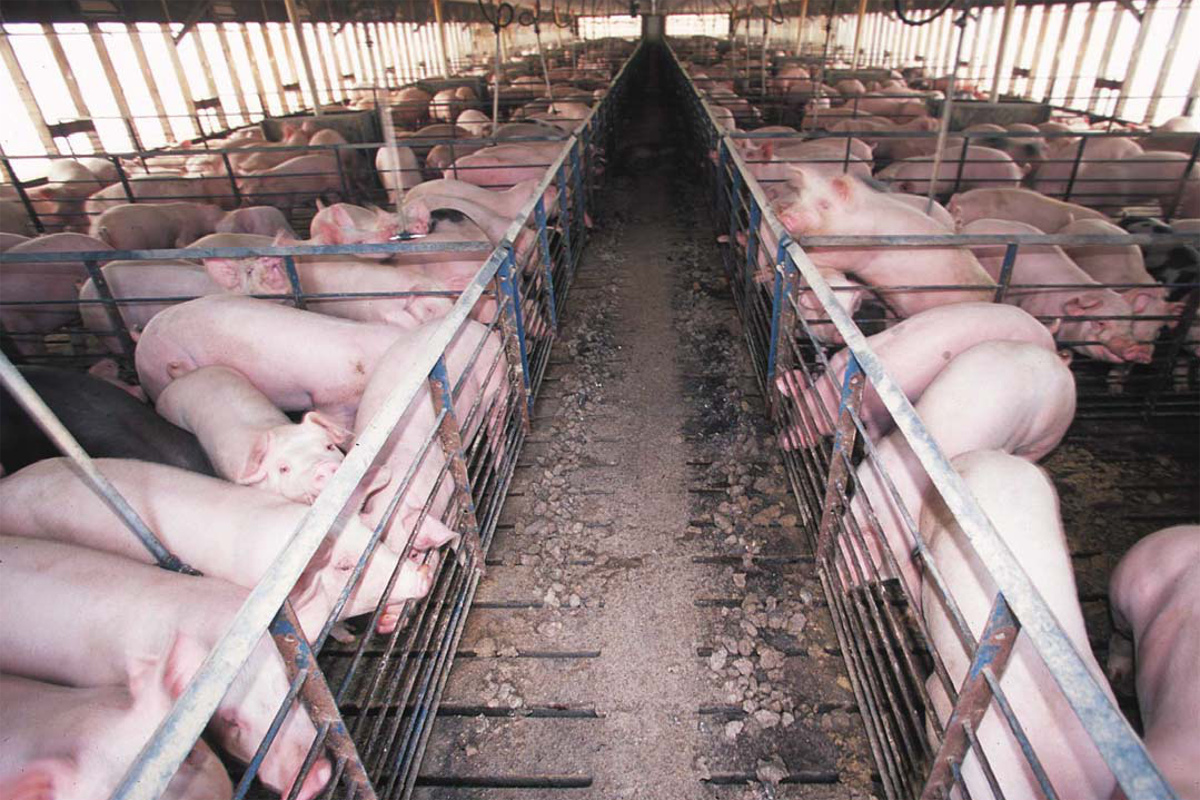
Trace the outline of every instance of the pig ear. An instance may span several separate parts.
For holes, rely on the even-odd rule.
[[[766,140],[760,149],[761,160],[766,161],[771,161],[775,151],[775,143],[770,140]]]
[[[223,288],[229,291],[238,289],[241,285],[241,271],[234,260],[226,258],[208,258],[203,260],[204,267],[212,279]]]
[[[853,189],[851,185],[850,180],[847,176],[839,176],[830,181],[836,195],[843,201],[849,201],[852,195]]]
[[[245,462],[238,474],[234,477],[234,481],[241,485],[253,485],[266,479],[267,473],[265,461],[271,445],[271,431],[265,431],[256,437]]]
[[[55,800],[73,784],[78,782],[77,766],[73,761],[65,758],[43,758],[25,763],[20,769],[20,774],[8,780],[0,782],[0,797],[4,800]]]
[[[1132,310],[1136,313],[1142,313],[1149,307],[1154,299],[1154,292],[1141,289],[1135,289],[1125,292],[1125,296],[1130,304]]]
[[[309,424],[318,426],[324,429],[334,444],[341,445],[353,438],[353,433],[338,424],[327,416],[318,411],[311,411],[304,414],[301,424]]]
[[[315,202],[318,212],[323,210],[328,206],[323,202],[321,198],[316,198]]]
[[[335,224],[342,228],[354,228],[356,226],[347,206],[341,203],[330,206],[332,218]]]
[[[170,698],[177,698],[182,694],[188,683],[198,670],[208,654],[208,650],[195,637],[179,633],[170,647],[160,671],[156,669],[153,674],[154,678],[161,679],[161,684]],[[131,693],[137,698],[150,687],[140,687],[136,685],[131,674]]]

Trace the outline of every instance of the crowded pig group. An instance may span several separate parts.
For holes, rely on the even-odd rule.
[[[1196,233],[1200,211],[1200,176],[1187,157],[1200,133],[1184,119],[1136,136],[1106,137],[1079,120],[1004,128],[984,124],[950,133],[935,173],[937,121],[925,102],[942,94],[932,82],[907,81],[897,72],[886,82],[843,81],[828,87],[802,66],[775,69],[767,97],[798,112],[799,126],[762,125],[763,111],[737,95],[728,65],[710,57],[703,65],[683,64],[717,125],[734,134],[742,127],[757,135],[727,139],[762,188],[776,218],[804,251],[850,315],[869,301],[885,308],[884,329],[865,340],[1044,598],[1098,685],[1114,698],[1088,640],[1054,484],[1036,464],[1056,448],[1075,418],[1077,394],[1072,357],[1123,365],[1150,363],[1165,331],[1196,353],[1200,336],[1177,329],[1197,279],[1161,269],[1156,249],[1121,241],[1134,232]],[[869,380],[856,412],[874,452],[850,468],[853,488],[842,511],[834,567],[850,588],[897,577],[946,670],[928,677],[929,715],[925,722],[935,750],[974,657],[956,626],[959,619],[978,640],[1000,591]],[[1110,599],[1116,631],[1132,641],[1112,647],[1108,674],[1126,678],[1138,697],[1147,749],[1180,797],[1200,797],[1200,740],[1194,735],[1200,702],[1194,671],[1200,634],[1200,526],[1180,526],[1146,536],[1113,572]],[[1104,800],[1125,795],[1028,638],[1020,635],[999,683],[1058,796]],[[775,382],[782,399],[780,444],[803,459],[816,458],[835,429],[851,353],[829,353],[827,368],[781,370]],[[993,796],[993,779],[1004,797],[1043,797],[1037,776],[994,702],[974,731],[978,741],[961,765],[962,796]],[[789,301],[797,313],[796,339],[835,349],[844,339],[803,277]],[[767,303],[776,280],[778,239],[768,223],[733,238],[745,249],[755,235],[758,263],[753,275]],[[803,236],[947,235],[944,246],[804,246]],[[1022,246],[1006,265],[1006,244],[958,244],[951,234],[1000,236],[1108,236],[1113,242]],[[1146,212],[1175,217],[1170,225],[1136,216]]]
[[[550,333],[537,288],[543,279],[536,231],[513,223],[539,198],[552,223],[568,201],[553,183],[539,195],[540,179],[588,117],[613,73],[607,60],[554,68],[551,86],[514,72],[502,87],[516,102],[495,127],[467,89],[427,94],[414,87],[387,98],[397,146],[379,148],[377,175],[357,148],[318,118],[284,126],[281,141],[268,142],[260,125],[171,154],[117,165],[104,158],[57,160],[46,182],[26,192],[48,233],[35,237],[7,185],[0,245],[8,254],[62,253],[54,263],[0,263],[0,289],[6,301],[34,301],[0,308],[0,323],[19,356],[104,356],[88,372],[24,364],[19,371],[94,459],[100,471],[171,553],[201,575],[166,572],[7,393],[0,408],[0,586],[0,689],[5,695],[5,735],[0,743],[0,796],[83,800],[108,795],[341,465],[495,247],[511,235],[517,263],[538,266],[520,277],[525,335],[534,340]],[[441,394],[423,385],[348,503],[352,512],[329,533],[289,597],[308,640],[396,634],[408,604],[431,591],[449,544],[463,561],[479,557],[477,541],[462,542],[467,511],[440,436]],[[443,354],[463,453],[482,469],[499,469],[515,433],[502,297],[492,284]],[[231,781],[210,743],[237,762],[250,763],[289,692],[288,670],[273,642],[264,635],[165,796],[207,800],[231,797]],[[334,775],[334,762],[322,752],[303,768],[318,731],[304,708],[294,702],[255,774],[270,791],[307,800],[320,795]],[[459,248],[329,255],[212,255],[212,249],[389,243],[409,237]],[[102,287],[75,253],[176,249],[172,259],[99,260]],[[344,202],[378,184],[387,190],[392,210]],[[125,354],[133,342],[133,373],[106,356]],[[102,303],[103,289],[119,302],[114,310]],[[307,239],[297,222],[310,216]]]

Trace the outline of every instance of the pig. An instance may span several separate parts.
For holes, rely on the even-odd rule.
[[[900,316],[908,316],[939,305],[992,299],[994,284],[972,254],[964,248],[805,248],[817,267],[852,273],[860,282],[876,287],[924,285],[963,287],[949,290],[910,291],[885,295],[884,299]],[[775,201],[775,213],[793,237],[823,235],[856,235],[946,233],[938,223],[917,209],[850,176],[823,177],[805,168],[793,168],[795,175],[789,183],[795,194]]]
[[[1161,329],[1172,326],[1184,307],[1183,302],[1167,302],[1167,289],[1155,280],[1146,269],[1141,249],[1135,245],[1110,245],[1106,246],[1066,246],[1063,251],[1086,273],[1101,284],[1144,284],[1140,286],[1128,286],[1114,289],[1127,300],[1137,318],[1133,324],[1134,341],[1152,344],[1157,338]],[[1122,227],[1100,220],[1091,219],[1074,222],[1057,231],[1062,235],[1127,235]]]
[[[6,252],[13,247],[31,240],[37,234],[27,235],[23,235],[15,233],[0,232],[0,253]]]
[[[971,190],[955,194],[947,204],[947,208],[954,220],[956,229],[961,230],[963,226],[976,220],[985,218],[1010,220],[1031,225],[1046,233],[1055,233],[1076,220],[1089,219],[1107,220],[1106,216],[1101,212],[1083,206],[1054,199],[1032,190],[1021,188],[988,188]]]
[[[311,504],[340,465],[343,457],[338,447],[349,440],[353,434],[316,411],[306,412],[300,423],[294,424],[240,373],[229,367],[213,365],[200,368],[173,381],[159,396],[155,408],[166,420],[196,435],[220,476],[242,485],[253,486],[297,502]]]
[[[254,588],[303,521],[309,507],[272,494],[168,466],[133,460],[100,458],[94,463],[175,556],[204,574],[247,589]],[[0,481],[0,534],[77,545],[153,565],[153,557],[82,480],[71,463],[62,457],[38,462]],[[306,568],[290,597],[305,633],[314,642],[372,540],[374,532],[353,515],[328,536]],[[439,563],[423,564],[383,545],[372,551],[340,614],[341,620],[374,611],[385,594],[388,600],[376,628],[384,634],[393,631],[404,601],[426,595]],[[379,470],[371,475],[365,491],[372,494],[391,476]],[[390,594],[386,585],[397,570],[398,576]]]
[[[376,154],[376,167],[382,183],[387,190],[389,203],[395,205],[399,203],[404,192],[420,183],[423,178],[421,168],[416,156],[410,147],[381,147]]]
[[[379,459],[389,471],[390,479],[383,490],[365,499],[361,509],[365,520],[372,527],[380,524],[410,465],[420,464],[384,531],[393,549],[429,550],[460,539],[458,534],[447,525],[446,515],[451,505],[453,486],[452,474],[439,482],[445,455],[435,444],[421,460],[424,442],[436,426],[436,412],[429,386],[424,386],[405,412]],[[508,369],[499,337],[483,324],[467,320],[446,350],[446,366],[451,385],[458,387],[453,397],[454,411],[466,452],[479,430],[486,431],[496,463],[502,458],[504,441],[507,435],[506,402],[501,392]],[[415,343],[424,342],[429,333],[421,328],[398,341],[381,359],[363,395],[354,426],[355,436],[362,435],[407,369]],[[431,503],[428,514],[421,519],[427,502]]]
[[[949,459],[975,450],[998,450],[1037,462],[1057,446],[1073,420],[1076,404],[1075,380],[1070,370],[1054,352],[1024,342],[988,341],[977,344],[954,357],[924,391],[915,406],[932,439]],[[895,431],[878,444],[875,461],[861,463],[856,474],[857,491],[852,507],[861,529],[874,528],[877,519],[880,535],[867,537],[870,546],[881,540],[892,550],[909,596],[918,610],[922,604],[920,576],[911,556],[913,544],[906,519],[917,521],[932,484],[902,432]],[[890,477],[907,517],[882,479],[882,473]],[[862,497],[869,498],[875,516],[869,520]],[[875,565],[882,566],[882,559],[874,552]]]
[[[130,175],[127,180],[130,191],[138,203],[171,203],[183,201],[212,203],[224,209],[231,209],[239,205],[228,176],[196,177],[153,173]],[[123,184],[117,183],[95,192],[87,198],[84,204],[84,212],[88,219],[96,217],[112,206],[128,204],[130,200]]]
[[[406,87],[391,93],[390,102],[392,117],[395,124],[405,128],[417,128],[422,121],[428,118],[429,105],[432,95],[416,87]]]
[[[536,145],[529,143],[500,145],[486,148],[456,160],[450,169],[444,170],[443,177],[453,178],[489,188],[507,189],[524,180],[540,180],[548,167],[555,159],[562,146],[558,144]]]
[[[1038,135],[1039,131],[1035,126],[1022,124],[1012,125],[1007,128],[993,123],[980,123],[966,127],[964,133],[983,133],[991,135],[969,137],[973,144],[1003,151],[1009,154],[1016,163],[1023,167],[1030,167],[1041,162],[1045,154],[1045,141]],[[1034,134],[1030,136],[1011,137],[1011,133]]]
[[[961,454],[951,462],[1047,604],[1091,675],[1114,707],[1115,701],[1089,645],[1054,487],[1044,472],[1024,458],[987,450]],[[1000,684],[1051,782],[1061,796],[1084,800],[1108,800],[1116,781],[1027,636],[1019,631]],[[993,578],[935,492],[921,515],[920,528],[947,586],[974,637],[981,637],[998,591]],[[1043,793],[1000,711],[991,703],[975,731],[1005,798],[1034,797]],[[923,614],[931,644],[941,656],[954,686],[961,690],[971,662],[936,591],[928,582],[924,587]],[[972,797],[992,796],[976,754],[970,751],[961,766],[963,782]],[[945,724],[952,706],[936,674],[926,681],[934,712]]]
[[[1142,144],[1146,150],[1161,151],[1175,151],[1190,155],[1194,150],[1197,141],[1200,137],[1200,125],[1191,117],[1175,117],[1156,127],[1142,140]]]
[[[121,302],[117,310],[135,342],[151,318],[166,307],[185,300],[217,293],[222,290],[197,263],[183,260],[138,260],[134,261],[113,261],[101,268],[112,297],[119,300],[162,298],[163,302]],[[101,333],[113,330],[113,325],[92,279],[88,277],[79,290],[79,311],[85,328],[96,335],[110,352],[121,353],[122,349],[118,337]]]
[[[111,181],[103,181],[85,165],[73,159],[55,159],[50,164],[45,185],[28,189],[27,193],[44,225],[51,231],[87,231],[88,220],[84,213],[84,203],[90,195],[105,188]]]
[[[970,188],[982,188],[1019,187],[1024,173],[1006,152],[992,148],[969,146],[964,154],[962,147],[950,147],[943,151],[935,186],[935,193],[944,194]],[[934,156],[921,156],[895,162],[875,175],[880,180],[891,184],[896,191],[918,194],[927,194],[930,187]]]
[[[1033,188],[1040,193],[1064,198],[1070,185],[1072,198],[1080,202],[1094,191],[1086,174],[1087,170],[1096,163],[1122,159],[1142,154],[1144,149],[1136,142],[1126,137],[1090,137],[1072,140],[1053,140],[1047,154],[1047,159],[1038,168],[1034,174]],[[1073,173],[1076,180],[1070,181]]]
[[[112,794],[143,747],[151,739],[172,703],[162,684],[161,664],[140,658],[129,667],[129,685],[88,688],[70,688],[8,675],[0,675],[0,694],[5,700],[5,735],[0,741],[0,796],[8,800],[91,800]],[[232,783],[214,752],[200,739],[175,774],[162,796],[164,800],[226,800],[232,797]]]
[[[862,82],[856,79],[843,79],[838,81],[834,84],[834,88],[844,97],[860,96],[866,94],[866,89]]]
[[[161,418],[145,405],[103,379],[75,371],[37,366],[21,366],[19,371],[88,454],[94,457],[129,458],[169,465],[206,475],[214,475],[213,469],[195,437]],[[59,451],[7,391],[0,388],[0,461],[7,471],[14,471],[41,460],[59,456]]]
[[[1109,597],[1114,629],[1107,670],[1114,683],[1134,682],[1147,750],[1181,800],[1200,799],[1200,747],[1194,732],[1200,709],[1200,689],[1196,685],[1194,670],[1200,659],[1200,551],[1200,525],[1181,525],[1160,530],[1143,538],[1119,561],[1110,578]],[[1124,800],[1125,794],[1119,790],[1113,797]]]
[[[16,200],[6,199],[0,199],[0,237],[19,236],[27,238],[37,236],[38,232],[23,203]]]
[[[0,672],[82,687],[127,683],[131,658],[146,655],[163,659],[166,665],[161,684],[173,699],[181,694],[210,649],[219,641],[246,598],[246,590],[215,578],[182,575],[95,550],[33,539],[0,537],[0,569],[7,601],[0,616]],[[265,634],[218,707],[210,725],[222,749],[243,762],[250,761],[288,691],[290,682],[279,652]],[[302,708],[292,706],[257,775],[270,789],[287,796],[316,735],[316,729]],[[333,773],[329,759],[320,756],[299,789],[299,798],[313,800]]]
[[[258,235],[272,238],[281,233],[289,237],[294,237],[295,233],[283,212],[271,206],[249,206],[230,211],[217,222],[214,233],[237,233]]]
[[[178,203],[128,204],[111,207],[91,221],[90,235],[107,243],[118,250],[161,249],[182,248],[204,235],[212,233],[225,212],[217,206],[203,203],[179,202]]]
[[[1150,363],[1153,344],[1138,342],[1133,331],[1134,311],[1126,298],[1109,289],[1104,288],[1073,262],[1060,247],[1045,245],[1021,245],[1017,252],[1011,275],[1011,288],[1005,296],[1005,302],[1017,305],[1037,317],[1061,320],[1058,337],[1069,342],[1072,349],[1091,358],[1114,363]],[[1004,220],[980,219],[962,227],[963,234],[1000,235],[1037,235],[1042,232],[1028,224]],[[989,274],[999,279],[1005,249],[1004,245],[979,245],[972,248]],[[1064,288],[1022,289],[1020,285],[1056,284]],[[1102,319],[1075,320],[1081,316],[1096,316]]]
[[[487,140],[464,140],[458,142],[438,144],[431,148],[425,158],[425,168],[432,173],[438,174],[450,168],[458,158],[477,152],[490,145]]]
[[[1054,353],[1057,347],[1050,331],[1033,317],[1017,307],[987,303],[963,303],[932,308],[901,321],[886,330],[867,338],[867,342],[887,372],[911,401],[918,400],[932,381],[955,356],[978,344],[989,341],[1028,343]],[[812,446],[817,437],[831,434],[850,353],[845,349],[830,358],[829,372],[815,381],[815,388],[807,385],[803,372],[796,370],[785,372],[775,379],[781,395],[792,398],[804,409],[807,425],[792,427],[785,440],[789,447]],[[869,384],[864,387],[859,416],[872,438],[879,438],[892,427],[891,417],[875,389]]]
[[[90,277],[83,261],[57,261],[53,262],[0,263],[0,294],[6,302],[39,301],[62,301],[61,305],[17,306],[0,306],[0,321],[6,334],[47,334],[76,319],[79,286]],[[109,245],[90,236],[69,232],[41,236],[11,247],[6,254],[12,256],[29,253],[84,252],[113,251]],[[46,352],[41,337],[22,337],[14,339],[15,348],[23,355],[37,355]]]
[[[245,203],[251,205],[272,205],[278,208],[293,208],[306,205],[319,198],[339,197],[347,191],[343,172],[336,156],[324,153],[297,156],[268,169],[245,175],[238,180],[238,186]]]
[[[1166,151],[1149,151],[1115,161],[1090,163],[1082,175],[1083,186],[1077,199],[1086,206],[1115,210],[1128,205],[1142,205],[1152,201],[1158,202],[1164,214],[1185,217],[1200,216],[1200,173],[1193,164],[1189,171],[1190,157],[1182,153]]]
[[[489,117],[481,111],[474,109],[466,109],[461,112],[454,123],[467,131],[469,136],[478,137],[482,137],[488,135],[491,127],[491,121]]]
[[[801,165],[810,172],[831,177],[846,173],[865,179],[871,178],[871,156],[869,147],[857,139],[848,139],[849,155],[847,151],[847,142],[829,139],[799,142],[794,140],[785,146],[776,144],[777,140],[768,140],[758,149],[746,139],[746,151],[747,169],[761,182],[787,181],[791,179],[793,169]]]
[[[479,262],[470,262],[465,275],[455,276],[447,265],[455,262],[435,262],[424,268],[419,264],[395,266],[360,260],[355,256],[298,256],[295,266],[301,290],[312,295],[350,293],[382,295],[337,300],[314,297],[307,301],[312,311],[348,319],[392,325],[404,329],[411,329],[425,322],[445,316],[453,306],[454,298],[435,294],[440,291],[457,288],[461,291],[478,269]],[[206,258],[203,263],[213,281],[227,292],[242,294],[287,294],[293,287],[285,270],[283,256],[260,256],[253,258]]]
[[[540,181],[530,180],[520,182],[504,191],[494,191],[463,181],[447,179],[439,179],[422,183],[410,190],[405,197],[406,207],[406,218],[410,231],[417,233],[427,233],[430,226],[427,215],[419,217],[407,210],[407,204],[420,199],[426,209],[450,208],[460,210],[455,201],[461,199],[482,206],[511,224],[530,201]],[[553,217],[557,207],[557,188],[551,184],[543,195],[543,204],[548,216]]]
[[[956,227],[954,218],[946,207],[934,200],[931,205],[927,197],[901,193],[892,193],[894,198],[915,208],[926,214],[948,231],[954,231]]]
[[[140,382],[148,397],[154,401],[171,381],[199,367],[217,364],[238,369],[282,411],[318,410],[343,427],[350,427],[372,370],[383,354],[404,332],[387,325],[353,322],[260,300],[233,295],[213,295],[170,307],[154,317],[143,331],[135,355]]]
[[[386,243],[395,240],[401,232],[401,224],[397,215],[379,208],[366,208],[347,203],[338,203],[326,206],[318,201],[317,205],[318,211],[310,223],[310,239],[307,244],[322,245]],[[384,260],[390,255],[386,252],[374,254],[356,254],[354,258],[370,260]]]

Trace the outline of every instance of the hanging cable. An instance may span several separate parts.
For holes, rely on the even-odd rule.
[[[944,0],[943,4],[929,16],[927,18],[920,20],[909,19],[906,15],[904,9],[905,0],[893,0],[893,7],[897,16],[902,23],[912,26],[922,26],[930,23],[936,20],[954,5],[955,0]]]
[[[490,15],[487,7],[482,0],[476,0],[482,15],[486,21],[492,25],[495,37],[495,52],[493,82],[493,112],[492,116],[493,134],[499,125],[500,77],[501,71],[501,31],[512,23],[516,12],[509,2],[503,2],[496,6],[495,16]]]

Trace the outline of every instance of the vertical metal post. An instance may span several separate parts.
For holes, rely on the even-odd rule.
[[[1093,0],[1089,7],[1085,21],[1080,44],[1071,73],[1071,77],[1065,95],[1064,105],[1071,105],[1076,92],[1087,53],[1092,42],[1091,36],[1099,6],[1098,0]]]
[[[284,0],[289,22],[293,27],[297,41],[300,57],[302,63],[304,80],[313,99],[314,113],[317,117],[322,115],[321,103],[317,92],[308,50],[304,37],[296,6],[295,0]]]
[[[236,180],[235,171],[233,167],[227,150],[222,150],[221,155],[231,187],[235,202],[238,206],[242,206],[242,196]],[[249,120],[247,115],[247,122]]]
[[[508,245],[505,249],[505,255],[497,274],[504,300],[499,304],[507,307],[515,328],[515,336],[519,351],[519,363],[522,375],[522,381],[527,397],[526,408],[531,413],[533,400],[530,384],[528,356],[521,306],[521,298],[515,274],[515,264],[512,247]]]
[[[286,255],[284,259],[285,270],[287,274],[292,294],[292,298],[296,308],[303,310],[306,309],[305,301],[298,272],[295,263],[295,257],[291,255]]]
[[[1163,211],[1167,221],[1173,219],[1189,183],[1195,165],[1200,154],[1200,136],[1196,136],[1189,158],[1180,176],[1177,190],[1169,208],[1164,207]]]
[[[1012,24],[1015,7],[1015,0],[1006,0],[1005,5],[998,49],[993,74],[993,80],[989,95],[989,102],[997,103],[999,99],[1000,84],[1003,68],[1005,64],[1005,54]]]
[[[1166,83],[1171,69],[1174,64],[1174,59],[1182,33],[1187,28],[1193,6],[1191,0],[1181,0],[1178,12],[1167,45],[1150,99],[1143,121],[1148,124],[1153,124],[1160,101],[1166,90]]]
[[[998,283],[996,293],[993,302],[1000,303],[1004,302],[1008,290],[1010,286],[1012,273],[1018,249],[1018,244],[1011,243],[1006,246],[1005,253],[998,278]]]
[[[120,344],[124,356],[128,365],[132,366],[134,357],[135,345],[123,319],[119,311],[117,301],[113,296],[104,274],[96,261],[89,260],[84,263],[103,305],[109,323]]]
[[[993,697],[993,693],[985,675],[986,670],[998,679],[1002,676],[1018,634],[1018,627],[1003,596],[997,594],[985,628],[975,649],[970,667],[959,693],[957,702],[945,726],[945,735],[936,755],[921,795],[922,800],[944,797],[955,782],[954,774],[969,746],[967,729],[976,730]]]
[[[581,157],[582,143],[577,137],[570,153],[574,180],[576,200],[578,207],[578,213],[574,220],[579,226],[578,247],[582,249],[586,229],[587,209],[587,198],[583,184],[584,180],[583,171],[587,161]]]
[[[461,505],[466,531],[462,539],[467,552],[467,560],[475,571],[482,573],[484,569],[484,555],[482,549],[481,533],[472,496],[468,470],[463,454],[463,444],[460,425],[454,410],[452,384],[447,372],[444,355],[439,358],[430,375],[430,383],[435,409],[444,411],[438,432],[439,440],[449,466],[449,471],[454,483],[454,493]],[[482,406],[479,413],[484,414]]]
[[[543,198],[539,197],[535,205],[535,218],[538,229],[539,244],[542,257],[545,279],[547,283],[547,292],[551,329],[557,333],[557,302],[555,292],[553,276],[553,261],[550,250],[546,222],[546,216]]]
[[[757,257],[759,246],[759,230],[761,218],[761,210],[752,195],[750,201],[750,210],[746,244],[745,287],[748,295],[753,289],[757,267]]]
[[[780,338],[785,331],[791,331],[791,299],[797,283],[797,270],[790,256],[787,252],[787,247],[791,242],[790,236],[785,235],[779,245],[777,254],[772,299],[772,309],[766,383],[769,389],[774,383],[780,352]],[[775,394],[769,393],[774,400]]]
[[[558,210],[559,222],[564,241],[563,246],[568,258],[570,275],[573,277],[576,265],[575,256],[573,247],[572,228],[574,224],[573,205],[568,200],[566,176],[566,164],[565,160],[560,165],[557,173],[556,182],[558,193]]]
[[[738,228],[738,212],[741,200],[741,175],[740,170],[734,169],[731,176],[732,180],[730,185],[729,208],[729,226],[728,233],[731,251],[736,241],[736,236]]]
[[[1111,57],[1115,49],[1115,43],[1122,25],[1126,6],[1119,5],[1111,9],[1109,28],[1104,46],[1100,53],[1100,61],[1095,74],[1097,81],[1106,77]],[[1100,92],[1099,88],[1093,88],[1087,110],[1091,112],[1096,110],[1100,101]]]
[[[832,558],[833,534],[838,520],[845,510],[843,501],[849,470],[848,455],[853,449],[857,430],[853,420],[860,406],[865,379],[857,360],[852,354],[845,370],[840,396],[833,448],[831,452],[821,519],[818,527],[817,542],[817,561],[826,561]]]
[[[344,778],[355,784],[355,796],[364,800],[376,800],[376,795],[359,755],[331,692],[289,600],[283,606],[270,625],[270,633],[283,659],[289,680],[295,680],[299,672],[307,673],[299,692],[300,701],[318,730],[325,730],[325,745],[335,760],[345,764]]]
[[[1089,137],[1085,136],[1080,139],[1079,146],[1075,155],[1063,198],[1064,202],[1069,202],[1071,197],[1081,164],[1085,148],[1089,141]],[[1088,193],[1084,192],[1085,196]]]
[[[1057,46],[1054,50],[1050,74],[1050,79],[1047,85],[1043,102],[1047,103],[1051,102],[1060,77],[1059,71],[1060,65],[1065,49],[1067,38],[1070,32],[1070,22],[1074,12],[1074,5],[1066,4]]]

